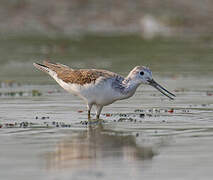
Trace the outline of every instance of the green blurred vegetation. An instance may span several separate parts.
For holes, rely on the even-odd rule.
[[[139,65],[149,66],[154,72],[163,75],[173,75],[177,74],[186,75],[194,74],[199,75],[211,73],[213,72],[213,52],[212,50],[213,40],[207,37],[199,39],[186,39],[164,38],[155,38],[151,40],[146,40],[137,35],[119,36],[113,36],[91,35],[77,36],[75,38],[64,36],[59,37],[37,36],[14,36],[3,38],[0,43],[0,61],[2,65],[0,68],[0,76],[2,80],[9,78],[13,80],[21,78],[32,78],[39,75],[39,76],[43,77],[44,74],[34,71],[32,63],[35,62],[41,62],[45,59],[66,64],[74,68],[103,68],[118,72],[126,75],[134,66]]]

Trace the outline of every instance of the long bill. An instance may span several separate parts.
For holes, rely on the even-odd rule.
[[[164,95],[173,100],[174,100],[175,95],[167,90],[155,81],[153,79],[148,81],[149,83],[149,85],[153,86],[155,88],[159,91]],[[172,97],[170,96],[174,96]]]

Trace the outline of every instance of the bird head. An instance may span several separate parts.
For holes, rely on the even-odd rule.
[[[150,85],[155,88],[159,91],[164,95],[173,100],[175,96],[175,95],[167,90],[159,84],[153,79],[151,70],[148,68],[144,66],[136,66],[130,73],[131,79],[133,79],[139,83],[140,84],[145,84]]]

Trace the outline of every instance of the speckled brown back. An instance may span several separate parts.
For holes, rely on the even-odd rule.
[[[76,70],[72,69],[67,66],[60,64],[56,64],[45,61],[44,60],[44,65],[46,66],[50,69],[57,73],[58,78],[62,79],[64,82],[69,83],[79,84],[82,85],[93,82],[94,84],[99,77],[108,78],[117,76],[117,74],[105,70],[87,69],[82,69]]]

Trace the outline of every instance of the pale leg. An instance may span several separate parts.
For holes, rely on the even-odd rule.
[[[99,119],[101,111],[102,111],[103,106],[97,105],[96,119]]]

